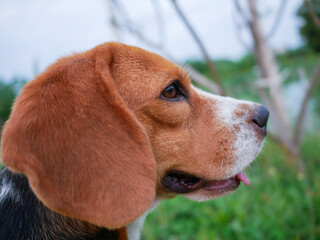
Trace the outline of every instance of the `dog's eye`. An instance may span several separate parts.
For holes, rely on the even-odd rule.
[[[176,84],[174,84],[174,83],[170,85],[162,91],[162,96],[166,98],[172,99],[177,97],[178,93],[178,90]]]
[[[163,99],[171,101],[175,101],[186,100],[188,101],[188,94],[185,90],[181,85],[179,81],[180,80],[175,80],[168,86],[163,90],[160,97]]]

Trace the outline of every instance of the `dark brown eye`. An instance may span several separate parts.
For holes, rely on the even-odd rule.
[[[177,91],[178,93],[176,86],[173,84],[169,85],[166,89],[163,90],[162,95],[166,98],[170,98],[170,99],[178,97],[177,96]]]
[[[166,87],[161,93],[160,98],[165,100],[168,101],[179,101],[186,100],[188,103],[188,92],[184,89],[179,80],[174,80],[171,84]]]

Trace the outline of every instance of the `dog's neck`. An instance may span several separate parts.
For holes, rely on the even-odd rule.
[[[162,199],[161,197],[156,196],[155,200],[152,203],[148,210],[144,213],[137,219],[126,227],[128,238],[128,240],[139,240],[140,238],[142,228],[145,220],[148,214],[151,212],[161,203]]]

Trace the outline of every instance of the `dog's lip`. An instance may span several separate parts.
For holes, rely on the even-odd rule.
[[[208,191],[217,190],[222,190],[226,189],[231,190],[234,188],[235,189],[239,186],[240,182],[241,181],[234,177],[223,180],[216,180],[206,181],[206,183],[204,187],[205,190],[210,190]]]
[[[232,191],[238,188],[238,187],[242,181],[247,187],[251,182],[245,173],[241,172],[232,177],[226,179],[218,180],[208,180],[180,171],[174,170],[169,172],[162,178],[162,182],[163,186],[172,192],[179,193],[189,193],[194,192],[200,189],[203,189],[209,191],[215,191],[219,193]]]
[[[250,185],[250,181],[248,177],[244,172],[240,172],[233,177],[227,179],[221,180],[212,180],[206,181],[204,188],[207,190],[217,190],[228,189],[233,187],[237,188],[240,184],[241,181],[242,183],[243,181],[244,185],[248,186]]]
[[[161,181],[163,186],[168,190],[172,192],[179,193],[186,193],[193,192],[203,187],[205,182],[204,180],[191,174],[182,171],[176,170],[169,170],[164,176]]]

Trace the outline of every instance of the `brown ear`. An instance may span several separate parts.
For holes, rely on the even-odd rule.
[[[28,177],[31,187],[39,199],[48,207],[63,214],[84,220],[97,225],[109,228],[118,228],[129,223],[146,211],[153,200],[155,195],[155,165],[150,144],[142,127],[119,95],[111,76],[109,67],[112,63],[112,56],[109,45],[103,45],[103,47],[62,59],[53,65],[26,86],[14,104],[13,111],[3,130],[2,143],[2,152],[3,164],[7,166],[13,171],[23,173]]]

